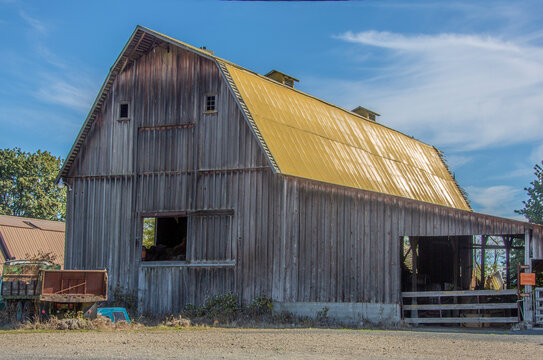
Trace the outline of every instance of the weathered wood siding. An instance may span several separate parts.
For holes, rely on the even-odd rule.
[[[401,287],[400,260],[400,237],[405,236],[427,236],[496,235],[524,234],[532,231],[531,251],[534,257],[541,257],[541,228],[524,223],[445,207],[397,197],[290,177],[283,177],[282,202],[284,216],[279,227],[279,232],[269,240],[273,240],[273,274],[272,293],[274,300],[288,302],[346,302],[399,303]]]
[[[241,242],[251,238],[254,251],[255,228],[250,219],[257,215],[256,209],[260,207],[255,192],[262,193],[263,174],[270,171],[266,160],[214,62],[181,49],[157,47],[118,75],[103,107],[70,173],[71,190],[68,199],[67,268],[108,268],[111,288],[119,286],[130,292],[138,292],[142,311],[179,311],[187,303],[201,303],[207,295],[243,289],[244,284],[255,282],[254,272],[242,271],[232,264],[254,261],[248,252],[237,252]],[[187,256],[192,265],[165,262],[149,264],[140,262],[143,214],[233,209],[234,215],[207,215],[189,216]],[[215,94],[217,98],[217,113],[204,114],[205,94]],[[118,121],[118,107],[121,102],[130,102],[130,121]],[[216,263],[208,266],[201,265],[201,261]]]

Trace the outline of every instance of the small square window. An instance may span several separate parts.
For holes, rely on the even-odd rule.
[[[208,112],[215,112],[216,110],[216,96],[214,95],[208,95],[206,96],[205,111]]]
[[[119,105],[119,119],[125,119],[129,118],[129,104],[127,103],[122,103],[120,104]]]

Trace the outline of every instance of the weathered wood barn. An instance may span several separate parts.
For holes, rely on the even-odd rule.
[[[271,297],[279,308],[307,315],[328,306],[331,315],[356,320],[396,322],[401,319],[402,290],[422,290],[416,256],[425,251],[412,251],[414,263],[403,267],[407,255],[406,240],[423,245],[447,261],[428,262],[429,272],[445,274],[434,282],[452,283],[455,290],[467,290],[473,264],[471,252],[478,239],[501,235],[505,239],[522,239],[528,251],[526,258],[543,258],[542,228],[528,223],[473,213],[436,149],[374,121],[376,114],[363,108],[348,111],[292,88],[296,79],[274,70],[264,77],[213,55],[211,51],[200,49],[138,26],[112,67],[67,158],[58,180],[68,185],[65,268],[108,268],[110,285],[137,294],[140,312],[177,313],[188,303],[199,304],[209,295],[233,292],[246,303],[259,296]],[[449,263],[447,272],[435,269]]]

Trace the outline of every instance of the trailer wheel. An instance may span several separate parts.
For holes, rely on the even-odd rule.
[[[33,302],[31,301],[25,301],[24,304],[23,313],[24,321],[33,321],[34,319],[35,310],[35,306]]]
[[[9,316],[9,320],[13,323],[17,322],[16,315],[16,306],[17,302],[11,300],[7,302],[7,309]]]

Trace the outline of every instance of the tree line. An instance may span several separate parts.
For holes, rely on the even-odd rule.
[[[55,181],[63,162],[61,158],[53,156],[50,152],[39,150],[34,153],[25,152],[18,148],[11,149],[0,149],[0,214],[50,220],[64,220],[66,215],[66,189],[61,189],[56,186]]]

